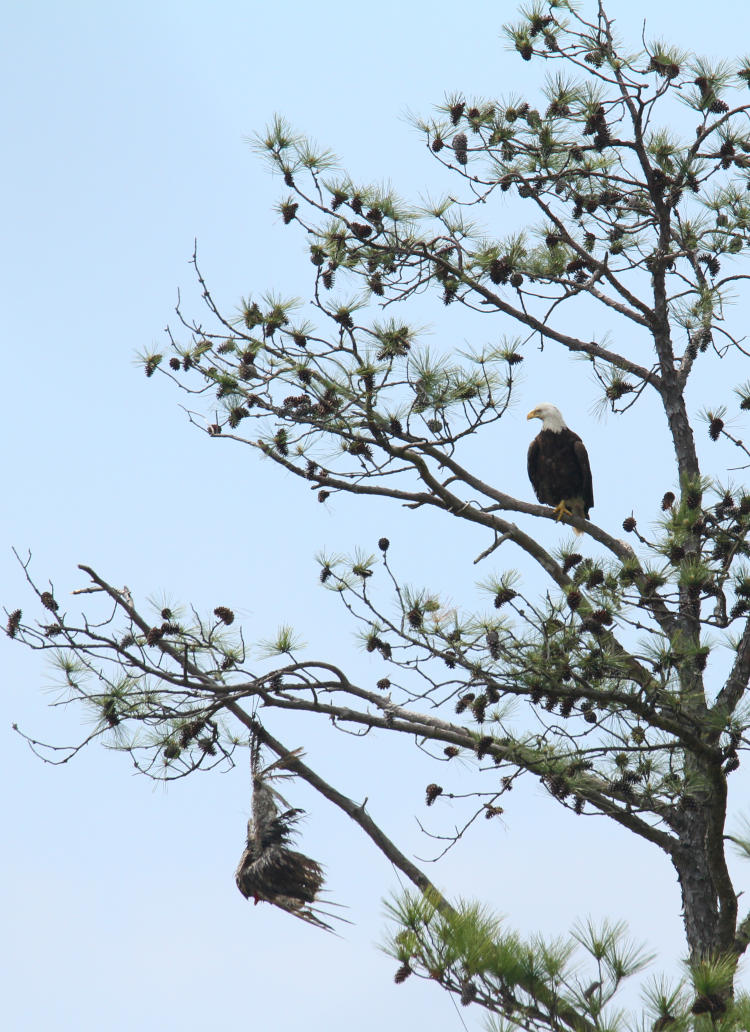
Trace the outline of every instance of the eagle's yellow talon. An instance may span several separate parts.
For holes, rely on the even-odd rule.
[[[574,515],[572,511],[566,506],[565,500],[561,500],[554,508],[556,521],[561,521],[566,517],[570,517]]]

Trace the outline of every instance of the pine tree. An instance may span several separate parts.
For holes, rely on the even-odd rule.
[[[205,432],[257,450],[326,500],[341,492],[442,512],[453,535],[464,520],[488,532],[484,561],[510,541],[526,566],[487,577],[485,612],[451,610],[436,590],[402,585],[384,537],[375,553],[320,557],[320,578],[357,622],[364,649],[381,657],[389,673],[372,689],[354,683],[334,658],[305,660],[295,630],[284,627],[266,650],[283,661],[258,674],[226,604],[201,620],[178,606],[151,613],[86,566],[91,588],[111,599],[116,612],[107,626],[71,621],[50,592],[35,587],[44,622],[26,623],[19,608],[9,612],[7,634],[34,649],[53,649],[71,697],[93,707],[100,720],[90,740],[116,740],[154,778],[182,777],[217,764],[243,747],[264,748],[348,815],[416,887],[390,903],[396,982],[423,975],[492,1016],[496,1029],[750,1029],[750,1002],[735,984],[738,964],[750,941],[750,925],[727,867],[726,800],[750,727],[744,695],[750,680],[750,488],[728,485],[699,463],[687,390],[697,379],[718,368],[735,400],[700,412],[709,440],[734,443],[740,463],[749,452],[729,421],[750,408],[750,382],[733,383],[731,358],[746,351],[725,323],[727,306],[748,278],[741,263],[750,246],[749,60],[713,65],[658,41],[633,54],[622,46],[602,5],[590,19],[569,2],[550,0],[531,4],[505,32],[522,60],[546,63],[543,96],[492,102],[451,95],[420,128],[428,154],[456,180],[450,197],[419,209],[385,189],[355,182],[280,118],[256,142],[289,191],[278,204],[283,226],[298,227],[310,255],[314,322],[303,319],[298,304],[269,293],[245,299],[237,319],[222,313],[193,258],[210,325],[180,313],[168,355],[145,354],[144,367],[208,398]],[[266,728],[261,715],[286,709],[430,743],[446,758],[474,756],[487,784],[476,811],[492,818],[518,775],[533,774],[572,816],[599,813],[658,848],[672,864],[681,888],[688,961],[684,984],[653,983],[642,1015],[618,1016],[610,1004],[624,979],[644,969],[648,955],[628,945],[622,924],[580,925],[566,942],[522,941],[481,904],[450,902],[357,803],[327,782]],[[620,415],[650,397],[662,407],[674,455],[674,476],[657,513],[626,514],[621,530],[570,517],[592,542],[593,556],[545,548],[533,533],[555,510],[508,495],[462,463],[462,442],[497,428],[513,398],[525,349],[539,341],[585,359],[601,388],[601,405]],[[286,846],[297,811],[280,812],[259,775],[266,816],[248,832],[248,858],[264,898],[294,913],[314,904],[319,866]],[[403,313],[418,292],[514,324],[519,335],[467,353],[431,354]],[[623,346],[573,335],[559,316],[583,300]],[[522,207],[527,229],[500,239],[481,220],[503,194]],[[547,579],[540,596],[524,586],[533,567]],[[585,983],[573,965],[589,956],[593,977]],[[431,782],[425,803],[434,805],[445,789]],[[750,835],[733,843],[750,858]],[[152,732],[147,748],[136,734],[143,725]],[[308,880],[295,890],[294,865]],[[717,646],[729,647],[728,667]]]

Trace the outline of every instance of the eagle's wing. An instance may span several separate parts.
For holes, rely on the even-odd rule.
[[[540,496],[539,492],[538,481],[539,452],[540,446],[537,438],[535,437],[530,444],[527,455],[527,468],[528,476],[538,500],[543,501]]]
[[[586,511],[594,507],[592,476],[587,451],[580,437],[574,444],[574,451],[581,474],[582,484],[582,495]]]

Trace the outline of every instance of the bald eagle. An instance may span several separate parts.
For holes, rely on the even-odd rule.
[[[555,508],[557,521],[566,516],[576,516],[587,519],[594,502],[591,471],[586,449],[580,437],[567,427],[560,411],[548,402],[537,406],[528,413],[527,419],[537,418],[542,420],[542,428],[529,447],[527,461],[528,475],[538,500]]]

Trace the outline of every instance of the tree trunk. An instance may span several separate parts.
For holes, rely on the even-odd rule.
[[[694,764],[696,768],[690,775],[700,786],[698,792],[685,794],[678,824],[679,845],[672,854],[672,860],[677,872],[682,895],[684,923],[691,961],[731,952],[736,934],[737,900],[726,865],[723,831],[726,812],[726,782],[719,766],[710,771],[707,764]]]

